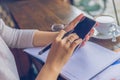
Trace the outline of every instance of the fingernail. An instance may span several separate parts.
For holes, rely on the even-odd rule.
[[[87,36],[85,40],[86,41],[88,41],[90,37],[91,36]]]
[[[90,32],[94,32],[94,28],[93,30],[92,28]]]
[[[78,34],[74,33],[72,34],[76,35]]]
[[[82,48],[85,44],[85,42],[82,42],[81,46]]]

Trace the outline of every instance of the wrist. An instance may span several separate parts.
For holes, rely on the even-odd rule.
[[[58,74],[59,76],[60,71],[55,69],[55,68],[50,65],[46,64],[45,63],[41,70],[39,74],[36,79],[37,80],[57,80]]]
[[[61,68],[57,67],[54,65],[49,64],[45,64],[43,67],[47,69],[45,70],[49,70],[49,71],[54,73],[58,75],[59,75],[59,74],[61,70]]]

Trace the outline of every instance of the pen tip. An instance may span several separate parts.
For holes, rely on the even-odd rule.
[[[41,50],[38,55],[41,55],[43,52]]]

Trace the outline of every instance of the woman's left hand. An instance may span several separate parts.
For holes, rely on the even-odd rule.
[[[70,21],[70,25],[69,23],[65,29],[66,33],[67,32],[71,30],[75,27],[76,23],[80,21],[83,17],[85,15],[81,14],[75,18],[71,23]],[[94,33],[94,29],[90,29],[92,30],[88,33],[90,34],[87,34],[84,40],[81,44],[81,46],[84,46],[85,44],[90,38],[93,34]],[[97,23],[96,26],[98,25]]]

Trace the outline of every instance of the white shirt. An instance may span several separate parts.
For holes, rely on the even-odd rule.
[[[5,24],[1,18],[0,20],[0,80],[20,80],[18,74],[15,62],[14,57],[12,53],[8,47],[17,48],[22,48],[33,47],[32,43],[33,39],[34,31],[36,30],[20,30],[11,28],[6,25]]]

